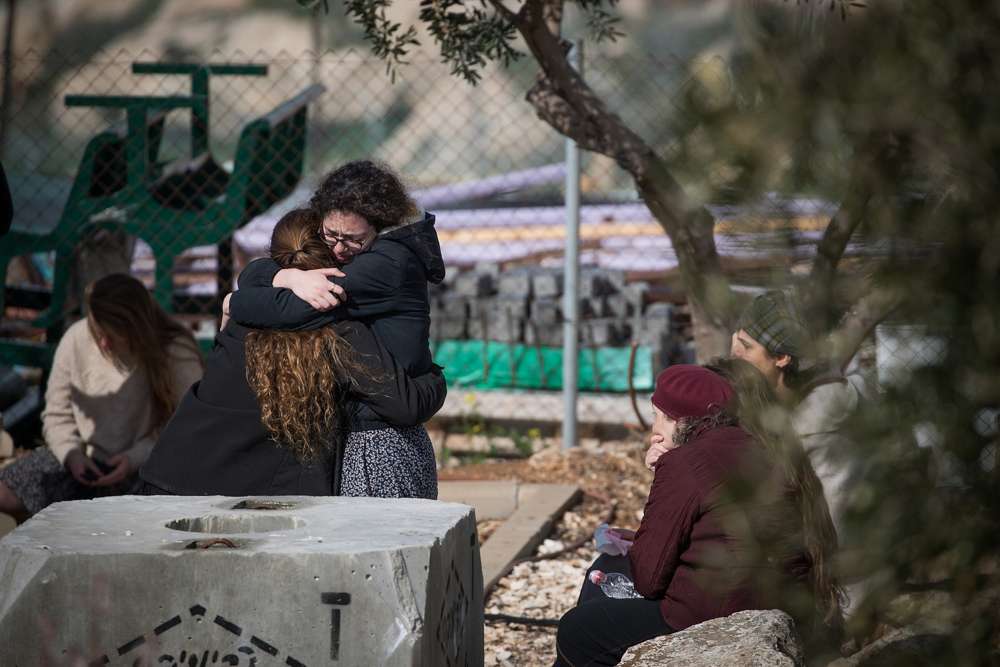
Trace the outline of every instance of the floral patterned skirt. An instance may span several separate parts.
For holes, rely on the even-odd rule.
[[[437,499],[437,473],[433,446],[425,428],[418,426],[405,428],[389,428],[352,432],[346,437],[341,486],[341,496],[354,496]]]

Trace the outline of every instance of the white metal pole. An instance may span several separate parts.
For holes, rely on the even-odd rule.
[[[565,242],[563,310],[563,390],[564,414],[562,428],[562,445],[564,449],[578,445],[577,424],[578,372],[579,309],[579,241],[580,219],[580,159],[579,148],[574,140],[567,138],[565,144],[566,179],[565,184],[565,203],[566,227]],[[569,54],[570,65],[582,74],[582,41],[577,40]]]

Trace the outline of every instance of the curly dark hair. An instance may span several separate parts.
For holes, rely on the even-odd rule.
[[[361,160],[347,163],[327,175],[310,200],[310,207],[318,214],[320,222],[334,211],[354,213],[362,217],[378,231],[402,224],[416,212],[417,208],[400,179],[389,166],[369,160]]]

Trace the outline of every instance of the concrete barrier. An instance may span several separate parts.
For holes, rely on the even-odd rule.
[[[81,656],[89,664],[180,666],[248,665],[391,665],[460,666],[483,664],[483,619],[482,578],[474,512],[466,505],[409,499],[273,497],[257,499],[214,497],[124,497],[54,504],[0,541],[0,653],[3,665],[64,665]]]

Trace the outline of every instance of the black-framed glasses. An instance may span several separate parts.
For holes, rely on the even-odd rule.
[[[325,243],[334,248],[339,243],[351,250],[360,250],[366,244],[364,239],[360,240],[348,238],[331,233],[324,229],[321,229],[321,236]]]

